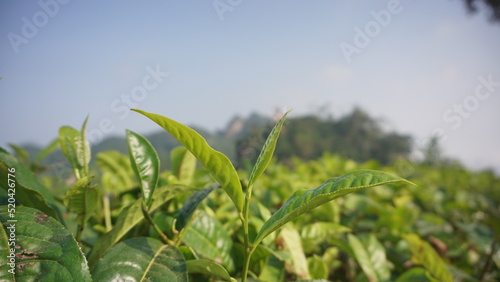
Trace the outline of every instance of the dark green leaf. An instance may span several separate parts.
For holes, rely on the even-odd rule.
[[[176,218],[175,229],[179,231],[185,227],[194,212],[198,206],[213,190],[219,186],[219,184],[214,184],[205,188],[194,193],[188,198],[183,206],[180,210]]]
[[[271,160],[275,150],[276,144],[286,117],[290,111],[287,111],[274,127],[268,137],[265,143],[253,168],[249,178],[248,186],[251,187],[253,184],[265,170],[269,164]]]
[[[140,135],[129,130],[126,131],[130,160],[133,169],[139,181],[142,193],[142,197],[145,204],[148,208],[151,201],[151,198],[158,182],[160,168],[159,167],[159,159],[154,148],[147,139]]]
[[[200,211],[199,215],[194,220],[187,230],[183,238],[183,242],[194,249],[199,254],[203,257],[213,260],[218,263],[221,263],[230,272],[234,271],[235,269],[234,263],[231,257],[231,252],[233,243],[231,238],[218,220],[204,212]]]
[[[11,219],[7,210],[7,206],[0,206],[0,220],[3,224],[0,234],[0,280],[5,281],[92,281],[85,258],[78,245],[75,240],[64,226],[54,219],[36,209],[25,207],[16,207],[15,223],[14,223],[6,222]],[[10,248],[15,248],[15,280],[6,272],[10,267],[5,264]],[[15,228],[16,243],[15,247],[8,245],[8,241],[6,236],[10,236],[10,230],[6,228],[12,225],[15,224]]]
[[[411,182],[382,172],[370,170],[357,170],[348,173],[343,176],[330,179],[318,187],[308,190],[304,189],[296,191],[285,203],[282,207],[267,220],[255,239],[254,244],[260,243],[263,239],[274,231],[290,221],[318,206],[344,195],[363,189],[380,185],[389,184],[394,184],[401,183],[412,184]]]
[[[208,276],[215,277],[222,279],[226,281],[237,281],[233,278],[232,278],[224,267],[210,260],[204,259],[200,259],[196,260],[190,260],[186,261],[188,273],[196,273],[203,274]]]
[[[8,180],[9,168],[15,168],[15,178],[10,177],[15,180],[15,198],[17,203],[30,207],[37,208],[48,215],[58,219],[58,210],[56,202],[52,194],[38,179],[34,174],[13,156],[4,151],[0,151],[0,187],[6,191],[10,188],[8,184]]]
[[[424,268],[419,267],[415,267],[405,272],[400,276],[399,276],[395,282],[405,282],[409,281],[416,282],[432,282],[432,280],[427,276],[426,271]]]
[[[204,138],[194,130],[186,126],[171,119],[155,114],[149,113],[135,109],[132,110],[142,114],[155,122],[167,131],[190,151],[221,185],[230,197],[240,213],[242,211],[244,201],[242,187],[237,173],[234,167],[226,156],[210,147]]]
[[[179,281],[188,281],[187,269],[185,260],[182,255],[175,247],[163,244],[159,241],[155,239],[142,237],[126,240],[118,244],[108,251],[98,263],[92,273],[93,278],[97,281],[170,281],[174,282]]]

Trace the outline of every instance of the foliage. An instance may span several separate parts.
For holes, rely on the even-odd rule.
[[[2,227],[0,231],[0,279],[63,281],[229,281],[291,281],[305,279],[336,281],[493,281],[500,279],[500,253],[497,247],[500,236],[500,180],[491,172],[470,172],[455,164],[427,162],[412,165],[397,159],[390,167],[373,161],[362,163],[327,153],[310,162],[291,157],[286,164],[276,162],[273,156],[283,142],[281,131],[291,130],[285,122],[286,115],[271,129],[253,165],[246,170],[237,170],[226,156],[212,148],[196,131],[165,117],[137,110],[171,133],[184,146],[173,149],[168,165],[159,160],[155,145],[146,138],[131,131],[126,131],[128,156],[116,151],[97,152],[95,165],[91,161],[90,147],[86,145],[85,122],[81,130],[62,126],[56,146],[62,147],[72,172],[58,179],[50,170],[54,167],[41,168],[40,160],[54,150],[54,142],[33,163],[21,147],[11,146],[18,158],[0,148],[0,195]],[[10,252],[8,198],[15,197],[16,237],[16,274],[12,276],[6,259]],[[16,172],[15,196],[9,190],[8,175],[13,167]],[[345,123],[347,133],[353,124]],[[394,176],[399,173],[410,181]],[[197,168],[196,159],[203,166]]]

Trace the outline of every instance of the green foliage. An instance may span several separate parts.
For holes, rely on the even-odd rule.
[[[181,253],[175,247],[163,244],[159,241],[154,239],[141,237],[142,238],[134,238],[121,242],[108,251],[98,263],[92,273],[93,278],[97,281],[162,281],[183,282],[188,280],[186,263]]]
[[[164,160],[171,160],[170,169],[162,163],[162,172],[153,142],[131,131],[126,132],[130,156],[114,151],[97,152],[95,165],[90,162],[90,148],[86,147],[85,121],[80,131],[62,126],[58,140],[50,144],[40,158],[49,154],[59,144],[75,176],[54,178],[52,172],[39,169],[39,158],[32,161],[24,148],[11,146],[17,158],[0,148],[0,215],[3,227],[0,231],[0,280],[90,281],[89,268],[95,281],[124,280],[151,281],[291,281],[306,279],[321,281],[496,281],[500,279],[499,222],[500,180],[491,171],[472,172],[450,162],[429,162],[409,164],[399,161],[387,167],[375,161],[361,163],[328,153],[310,162],[294,158],[283,164],[272,159],[273,153],[289,141],[285,136],[297,129],[285,122],[286,114],[270,132],[253,166],[237,171],[226,156],[207,145],[207,141],[193,130],[168,118],[136,110],[161,125],[184,145],[173,150]],[[358,113],[349,119],[337,121],[354,145],[365,151],[365,140],[355,140],[355,131],[371,139],[378,130]],[[15,276],[8,272],[9,235],[6,210],[16,205],[17,271]],[[15,194],[10,190],[11,177],[15,177]],[[162,135],[171,148],[171,135]],[[399,174],[412,181],[394,176]],[[204,166],[197,168],[197,160]]]
[[[25,207],[16,207],[15,237],[16,239],[15,256],[16,264],[15,271],[16,273],[15,278],[7,271],[11,268],[7,265],[7,256],[10,255],[9,249],[14,247],[9,245],[7,240],[10,235],[10,230],[6,229],[13,224],[6,221],[13,218],[10,218],[7,206],[0,206],[0,220],[3,224],[0,233],[0,279],[10,281],[91,281],[90,273],[86,263],[86,259],[75,240],[64,226],[60,224],[57,220],[33,208]]]

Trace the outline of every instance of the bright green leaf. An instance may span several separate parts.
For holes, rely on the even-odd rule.
[[[130,158],[124,155],[117,151],[105,151],[97,154],[96,159],[97,165],[102,172],[103,183],[106,177],[107,181],[103,188],[106,192],[110,192],[116,194],[119,192],[122,192],[132,188],[135,184],[133,177],[134,172],[131,166],[130,162]]]
[[[269,164],[271,160],[274,153],[277,141],[281,131],[281,129],[285,121],[286,117],[290,111],[287,111],[274,127],[268,137],[265,143],[253,168],[249,178],[248,186],[251,187],[253,184],[265,170]]]
[[[13,144],[9,144],[9,145],[13,150],[15,153],[17,157],[22,163],[28,167],[30,166],[30,157],[28,152],[23,148]]]
[[[78,179],[81,178],[81,173],[82,167],[80,164],[77,152],[77,143],[80,138],[80,134],[79,131],[69,126],[62,126],[59,130],[59,143],[62,151],[68,161],[73,169],[75,175]]]
[[[263,281],[283,281],[285,274],[285,265],[284,261],[283,261],[278,258],[274,256],[270,256],[266,262],[259,276],[259,279]]]
[[[6,222],[11,219],[7,210],[7,206],[0,206],[0,221],[3,225],[0,231],[0,281],[92,281],[84,254],[81,251],[76,241],[67,229],[56,220],[38,210],[32,208],[20,206],[16,207],[16,218],[17,222],[13,223]],[[10,226],[15,223],[16,246],[15,251],[15,270],[16,274],[14,279],[7,271],[11,268],[7,264],[7,256],[10,254],[7,236],[10,236],[10,230],[6,228]]]
[[[185,260],[182,255],[175,247],[163,244],[158,240],[151,238],[139,237],[126,240],[118,244],[108,251],[98,263],[92,273],[93,278],[97,281],[170,281],[174,282],[179,281],[188,281],[187,269]]]
[[[434,282],[427,276],[427,272],[424,268],[418,267],[414,267],[405,272],[401,275],[399,276],[395,282],[405,282],[409,281],[416,282]]]
[[[193,180],[196,168],[196,159],[194,155],[183,146],[178,146],[171,151],[172,173],[179,179],[179,183],[186,185],[190,185]]]
[[[171,119],[155,114],[149,113],[135,109],[132,110],[142,114],[155,122],[167,131],[190,151],[221,185],[230,197],[240,213],[242,211],[244,201],[242,187],[237,173],[234,167],[226,156],[210,147],[204,138],[194,130],[186,126]]]
[[[90,150],[90,146],[86,136],[86,127],[88,119],[88,117],[87,117],[84,122],[82,126],[82,128],[79,134],[79,138],[76,141],[76,147],[77,157],[79,165],[83,168],[84,173],[85,174],[81,176],[84,176],[88,175],[88,165],[90,162],[91,154]]]
[[[327,263],[320,257],[316,255],[307,258],[308,269],[312,279],[327,279],[329,274],[329,269]]]
[[[370,281],[389,281],[390,277],[390,272],[386,258],[385,248],[382,245],[373,234],[361,235],[359,238],[352,234],[348,234],[348,240],[349,244],[358,263]]]
[[[290,221],[318,206],[344,195],[363,189],[380,185],[389,184],[412,184],[411,182],[382,172],[370,170],[357,170],[348,173],[343,176],[330,179],[318,187],[308,190],[303,189],[295,192],[284,204],[280,209],[273,214],[269,220],[267,220],[255,239],[254,244],[260,243],[263,239],[274,231]]]
[[[159,167],[159,159],[154,148],[148,140],[142,136],[129,130],[126,131],[130,160],[133,169],[139,181],[142,193],[143,200],[146,206],[149,207],[151,200],[151,198],[158,182],[160,168]]]
[[[289,251],[291,255],[292,267],[295,274],[302,279],[310,279],[310,274],[309,274],[307,261],[302,247],[300,236],[296,229],[291,227],[292,226],[287,226],[281,230],[280,235],[286,247]]]

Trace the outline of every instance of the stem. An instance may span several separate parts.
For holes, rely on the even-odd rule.
[[[77,242],[80,242],[81,241],[81,237],[84,229],[85,227],[85,221],[82,221],[84,222],[80,224],[80,223],[78,224],[77,229],[76,238],[75,238]]]
[[[146,207],[143,202],[142,209],[142,211],[144,216],[153,227],[160,236],[165,243],[171,245],[173,245],[173,242],[170,240],[168,238],[161,230],[154,221],[150,215],[147,207]]]
[[[103,196],[103,206],[105,223],[106,231],[109,232],[112,228],[111,216],[110,211],[110,202],[109,197],[107,194]]]
[[[244,262],[242,273],[242,282],[246,282],[250,260],[252,254],[254,250],[254,248],[250,246],[249,238],[248,223],[250,201],[251,199],[252,186],[249,186],[246,192],[245,196],[245,200],[243,210],[241,215],[240,213],[240,219],[242,223],[244,231],[244,249],[245,253]]]

